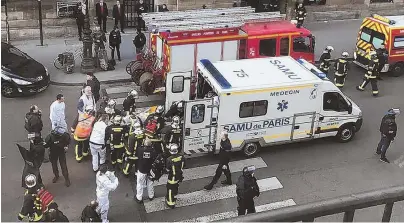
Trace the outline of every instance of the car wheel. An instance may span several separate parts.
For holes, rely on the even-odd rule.
[[[17,89],[9,83],[2,83],[1,86],[1,94],[5,97],[9,98],[15,96],[15,95],[17,91]]]
[[[398,63],[394,65],[392,70],[391,71],[392,76],[397,77],[401,76],[402,74],[403,76],[404,70],[404,63]]]
[[[355,135],[355,129],[353,125],[351,124],[348,124],[341,126],[336,137],[339,142],[344,143],[351,141]]]
[[[259,150],[259,144],[257,143],[248,143],[244,146],[243,151],[244,155],[247,157],[251,157],[257,154]]]

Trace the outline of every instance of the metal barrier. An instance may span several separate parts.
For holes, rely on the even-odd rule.
[[[382,222],[389,222],[390,220],[394,203],[400,201],[404,201],[404,186],[397,186],[389,188],[344,196],[332,199],[297,206],[293,206],[275,210],[241,216],[234,218],[221,221],[224,222],[295,222],[299,221],[308,222],[313,222],[315,218],[336,214],[344,213],[343,222],[353,222],[354,214],[356,210],[385,204],[384,211],[382,218]]]

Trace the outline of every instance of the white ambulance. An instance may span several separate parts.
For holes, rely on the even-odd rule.
[[[224,61],[212,63],[208,60],[201,60],[198,65],[197,92],[190,92],[190,85],[192,81],[192,71],[169,73],[166,79],[166,107],[170,106],[174,101],[185,100],[184,131],[184,139],[183,146],[185,154],[191,154],[200,151],[206,151],[206,148],[213,149],[218,153],[220,146],[220,136],[222,131],[227,131],[234,151],[241,150],[248,157],[256,154],[262,147],[331,136],[335,136],[340,142],[349,142],[362,125],[362,113],[359,107],[333,84],[326,76],[314,66],[303,59],[297,61],[290,57],[278,57],[274,58],[266,58]],[[210,95],[209,99],[205,95]]]

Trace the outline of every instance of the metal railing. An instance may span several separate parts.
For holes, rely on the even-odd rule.
[[[358,209],[362,209],[385,204],[382,222],[389,222],[390,220],[394,203],[400,201],[404,201],[404,186],[397,186],[384,189],[360,193],[312,203],[297,206],[293,206],[280,209],[241,216],[235,218],[223,220],[223,222],[295,222],[299,221],[308,222],[313,222],[315,218],[342,213],[344,213],[343,222],[353,222],[355,211]],[[378,221],[375,218],[374,221]]]

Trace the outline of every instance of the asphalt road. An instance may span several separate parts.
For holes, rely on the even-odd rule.
[[[399,128],[404,125],[404,117],[398,117],[397,121],[399,130],[396,140],[392,145],[387,154],[392,164],[381,163],[374,154],[379,138],[378,128],[381,118],[390,107],[404,107],[404,100],[402,100],[404,79],[387,77],[379,82],[380,96],[375,99],[368,88],[365,92],[359,92],[354,89],[361,81],[364,70],[354,67],[349,74],[344,92],[362,108],[364,119],[364,125],[353,141],[346,144],[339,144],[330,139],[325,139],[262,149],[259,155],[268,167],[258,169],[255,176],[259,179],[276,177],[284,188],[263,193],[256,201],[257,205],[289,199],[293,199],[297,205],[338,196],[397,185],[404,184],[404,168],[393,162],[404,154],[401,146],[404,142],[404,134]],[[26,134],[23,129],[24,121],[23,117],[31,104],[37,104],[43,110],[44,130],[50,129],[49,106],[59,91],[65,95],[66,100],[68,123],[71,123],[74,116],[79,89],[72,87],[61,87],[51,86],[45,92],[32,97],[12,99],[2,98],[2,139],[1,144],[2,166],[2,221],[15,221],[22,202],[21,173],[23,166],[23,161],[15,145],[18,141],[27,145]],[[111,221],[174,221],[207,215],[214,213],[235,210],[237,200],[233,198],[169,210],[147,213],[143,205],[136,204],[133,200],[132,182],[121,177],[118,189],[111,194],[111,207],[109,216]],[[55,200],[71,221],[78,221],[82,209],[91,199],[95,198],[95,178],[89,161],[78,164],[74,161],[73,148],[69,148],[68,157],[68,165],[72,183],[72,187],[66,188],[63,184],[63,176],[57,184],[51,184],[52,175],[50,163],[43,164],[42,171],[45,185],[55,196]],[[351,53],[356,39],[356,33],[361,21],[343,21],[339,22],[312,24],[308,25],[317,38],[317,57],[326,45],[332,45],[336,50],[332,57],[339,55],[345,49]],[[380,221],[383,207],[378,207],[355,212],[355,221]],[[204,178],[183,182],[180,187],[180,194],[200,190],[212,178]],[[218,161],[210,157],[200,157],[187,161],[187,168],[190,168],[214,164]],[[403,202],[394,206],[392,221],[404,221]],[[342,215],[318,219],[318,221],[337,221],[342,219]],[[156,188],[156,197],[164,196],[165,190],[163,185]],[[233,160],[244,159],[239,154],[235,154]],[[235,182],[240,173],[232,174]]]

